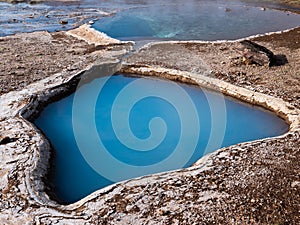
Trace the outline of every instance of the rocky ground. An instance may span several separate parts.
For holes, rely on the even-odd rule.
[[[0,52],[2,60],[0,62],[0,94],[15,90],[20,90],[32,83],[40,80],[62,71],[76,71],[84,69],[88,65],[98,60],[101,55],[99,57],[99,52],[104,51],[117,51],[123,48],[119,46],[119,42],[115,40],[110,40],[106,43],[103,39],[98,47],[93,43],[88,43],[75,37],[78,32],[81,32],[81,29],[89,35],[84,26],[83,28],[72,30],[73,36],[64,32],[57,32],[53,33],[43,32],[39,32],[24,34],[18,34],[6,37],[0,37]]]
[[[245,2],[258,3],[269,3],[282,4],[282,6],[287,6],[299,8],[300,6],[300,1],[298,0],[261,0],[263,1],[257,0],[241,0]]]
[[[30,101],[30,97],[33,93],[37,96],[46,96],[55,92],[55,86],[60,86],[96,62],[102,62],[125,53],[128,47],[112,40],[95,44],[74,38],[81,32],[73,32],[72,36],[65,32],[50,33],[44,32],[29,33],[0,38],[0,51],[2,59],[0,63],[1,110],[0,123],[1,141],[0,148],[0,224],[178,224],[300,224],[300,218],[300,137],[300,128],[296,127],[289,133],[281,137],[240,144],[223,149],[211,155],[194,166],[184,170],[139,178],[104,189],[77,203],[67,206],[60,205],[48,199],[44,194],[46,189],[41,182],[47,165],[39,159],[49,157],[49,147],[40,134],[27,122],[20,117],[17,112]],[[290,104],[290,109],[296,112],[300,107],[300,85],[299,81],[300,61],[300,28],[285,33],[253,38],[252,41],[268,48],[282,60],[282,64],[270,67],[268,63],[258,64],[245,54],[244,45],[238,42],[216,43],[159,43],[150,45],[127,58],[125,64],[137,67],[158,67],[181,70],[219,79],[257,93],[262,93],[282,99]],[[41,171],[36,174],[31,171]]]
[[[41,32],[26,35],[22,34],[12,36],[5,38],[0,38],[0,53],[2,59],[0,63],[0,76],[1,90],[0,94],[6,93],[13,90],[20,90],[29,84],[62,71],[63,70],[72,70],[85,67],[89,63],[95,61],[95,57],[86,53],[92,51],[93,46],[89,45],[85,42],[71,36],[66,35],[62,32],[54,33]]]
[[[198,42],[176,43],[157,43],[152,45],[131,57],[127,62],[139,65],[157,65],[163,67],[182,70],[192,72],[200,72],[204,70],[211,75],[208,76],[219,78],[234,84],[267,94],[279,97],[299,108],[300,106],[300,83],[299,79],[300,63],[300,29],[298,28],[289,32],[254,38],[253,41],[269,48],[279,58],[284,61],[281,66],[271,66],[267,65],[261,66],[245,59],[243,52],[244,46],[238,42],[218,43],[210,44]],[[177,60],[183,54],[184,58]]]
[[[191,195],[197,196],[188,203],[193,205],[191,211],[196,212],[184,217],[188,213],[183,209],[186,205],[178,206],[178,201],[184,197],[178,197],[177,201],[170,203],[179,212],[175,213],[169,208],[170,215],[165,217],[168,223],[191,224],[192,222],[197,221],[202,224],[298,224],[300,220],[300,206],[299,183],[300,165],[297,159],[300,155],[299,142],[299,132],[295,132],[286,137],[275,140],[264,141],[242,146],[247,153],[243,156],[238,153],[238,157],[244,158],[240,161],[224,159],[225,164],[214,164],[223,169],[219,174],[214,167],[212,174],[217,177],[215,185],[222,190],[224,196],[211,201],[204,201],[205,208],[200,208],[195,203],[206,188],[203,189],[203,183],[199,180],[195,186],[199,185]],[[264,65],[260,65],[245,55],[245,46],[239,42],[217,43],[199,43],[194,42],[180,43],[156,43],[150,45],[128,58],[127,63],[136,67],[160,67],[172,69],[178,69],[194,73],[203,73],[211,77],[220,79],[255,92],[262,93],[281,98],[298,108],[300,107],[300,85],[299,81],[300,61],[300,28],[288,32],[253,38],[252,40],[274,52],[275,58],[279,59],[279,65],[269,66],[269,62]],[[226,149],[230,152],[233,150],[239,152],[239,146]],[[178,193],[175,185],[170,189]],[[187,219],[196,216],[197,220]],[[184,184],[190,183],[187,180]],[[219,159],[215,161],[223,161]]]

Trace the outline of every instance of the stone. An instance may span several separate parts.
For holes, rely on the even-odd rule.
[[[280,66],[285,64],[288,63],[286,56],[282,54],[276,55],[270,50],[267,48],[252,41],[246,40],[244,40],[240,42],[242,46],[241,51],[243,52],[239,53],[242,55],[242,62],[247,65],[256,64],[262,66],[270,66],[268,67],[276,66]]]
[[[0,145],[4,145],[15,141],[18,139],[15,138],[11,138],[7,136],[0,136]]]
[[[59,21],[59,23],[63,25],[69,24],[68,23],[68,21],[64,20]]]
[[[239,43],[241,43],[243,47],[242,49],[242,53],[243,61],[246,65],[255,64],[262,66],[266,66],[265,65],[269,66],[273,65],[275,60],[274,57],[274,53],[263,46],[257,44],[251,41],[247,40],[244,40]]]

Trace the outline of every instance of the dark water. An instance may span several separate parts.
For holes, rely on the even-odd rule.
[[[246,141],[275,136],[285,133],[288,129],[288,125],[281,119],[267,111],[231,100],[217,93],[165,80],[127,77],[122,75],[117,75],[110,77],[98,78],[88,84],[84,85],[73,94],[61,100],[48,105],[34,123],[47,135],[55,150],[54,164],[51,169],[51,180],[54,185],[53,190],[63,203],[70,203],[76,201],[96,190],[119,181],[148,174],[177,169],[190,166],[204,155],[222,147]]]
[[[281,11],[268,9],[264,10],[258,7],[254,7],[237,4],[224,4],[212,1],[210,2],[189,1],[184,3],[162,4],[158,6],[139,7],[132,9],[122,11],[114,16],[103,18],[96,22],[93,27],[98,30],[106,33],[110,36],[118,39],[125,40],[154,39],[189,40],[232,40],[247,37],[252,35],[261,34],[292,28],[300,25],[300,15],[287,13]]]

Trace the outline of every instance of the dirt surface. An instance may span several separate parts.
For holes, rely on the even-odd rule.
[[[246,88],[281,98],[299,108],[300,108],[300,82],[299,78],[300,64],[300,27],[291,31],[281,34],[276,34],[255,38],[252,40],[268,48],[276,55],[287,59],[288,63],[284,65],[269,67],[268,65],[262,66],[253,64],[248,65],[243,60],[243,55],[241,52],[242,45],[238,42],[212,43],[177,43],[179,44],[170,43],[166,44],[160,43],[155,44],[150,47],[143,50],[129,58],[127,63],[141,65],[154,65],[168,68],[185,70],[186,71],[200,73],[210,73],[210,76],[215,77]]]
[[[196,167],[176,172],[139,179],[143,182],[129,181],[108,190],[73,210],[69,210],[55,206],[49,207],[27,198],[23,182],[25,169],[31,165],[30,160],[24,157],[32,158],[30,152],[38,146],[25,147],[25,141],[34,142],[34,133],[24,132],[15,128],[10,134],[11,139],[15,138],[14,143],[1,144],[1,161],[7,160],[6,167],[0,168],[1,187],[0,224],[28,224],[54,224],[81,224],[85,223],[96,224],[273,224],[275,225],[300,224],[300,148],[300,133],[296,131],[283,137],[232,146],[220,151],[207,162],[206,169]],[[283,65],[270,67],[246,63],[241,52],[241,43],[158,43],[135,53],[127,59],[127,63],[142,66],[152,65],[194,72],[221,79],[236,85],[284,99],[295,107],[300,109],[300,28],[285,33],[255,38],[252,40],[268,48],[277,55],[285,56],[288,62]],[[1,95],[12,90],[20,90],[27,85],[61,71],[79,70],[100,57],[97,51],[106,47],[99,48],[69,36],[64,32],[53,33],[39,32],[41,33],[23,34],[0,38],[0,51],[2,59],[0,63],[0,75]],[[13,120],[17,121],[14,126],[21,126],[20,119],[11,118],[1,122],[1,132],[9,128]],[[12,160],[17,154],[19,160]],[[18,145],[23,148],[14,147]]]
[[[50,76],[54,74],[65,70],[70,71],[83,69],[90,63],[95,61],[99,57],[91,53],[97,50],[105,49],[105,47],[100,47],[96,48],[94,44],[90,44],[69,35],[64,32],[49,33],[47,32],[35,32],[37,33],[21,34],[5,37],[0,37],[0,53],[1,57],[0,64],[0,94],[15,90],[20,90],[31,83]],[[107,45],[107,49],[112,48]]]
[[[292,10],[293,8],[298,9],[296,8],[300,9],[300,1],[298,0],[262,0],[264,1],[256,0],[241,0],[244,2],[248,2],[256,4],[265,4],[267,3],[276,5],[274,4],[280,4],[281,6],[281,8],[286,6],[291,8]]]
[[[272,225],[299,224],[299,213],[300,208],[299,187],[299,173],[300,169],[299,156],[299,133],[286,138],[243,146],[235,146],[226,150],[224,156],[218,157],[213,157],[210,168],[203,172],[190,174],[186,172],[178,173],[170,173],[169,179],[163,179],[151,182],[147,185],[136,186],[132,188],[124,186],[116,197],[105,202],[109,209],[115,210],[107,217],[107,211],[103,210],[92,217],[92,224],[133,224],[134,219],[140,224],[258,224]]]
[[[283,139],[264,141],[243,147],[243,153],[237,157],[243,160],[237,162],[235,154],[229,153],[233,159],[214,162],[214,166],[222,169],[218,172],[215,167],[209,177],[213,177],[209,183],[226,193],[226,197],[206,202],[204,209],[196,204],[197,200],[202,198],[196,194],[206,190],[211,191],[210,187],[205,186],[200,177],[196,178],[196,183],[193,179],[183,181],[184,184],[193,183],[192,199],[190,199],[177,210],[188,209],[178,212],[170,211],[166,218],[166,223],[174,223],[178,221],[183,224],[190,224],[195,221],[201,224],[300,224],[299,214],[300,208],[299,184],[300,165],[299,161],[300,153],[299,133],[295,133]],[[249,64],[243,59],[242,46],[240,42],[210,43],[157,43],[143,49],[129,58],[126,63],[138,66],[156,66],[173,69],[179,69],[191,72],[201,73],[258,92],[281,98],[300,109],[300,27],[286,33],[269,35],[252,39],[253,41],[266,47],[276,55],[288,59],[283,65],[270,67],[266,65]],[[186,199],[183,193],[181,196],[174,185],[171,189],[180,195],[179,199]],[[239,152],[238,147],[228,148],[230,152],[234,149]],[[164,205],[168,205],[168,201],[164,200]],[[150,212],[152,218],[156,212]],[[188,219],[196,215],[197,219]]]

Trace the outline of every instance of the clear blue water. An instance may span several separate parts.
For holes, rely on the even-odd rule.
[[[187,167],[191,165],[204,155],[222,147],[242,142],[284,134],[288,129],[288,125],[281,119],[269,112],[247,104],[240,103],[217,93],[186,85],[158,79],[130,77],[119,74],[109,77],[102,77],[80,87],[75,93],[56,102],[49,104],[35,121],[36,125],[42,130],[51,142],[55,150],[51,172],[50,179],[54,186],[53,190],[59,199],[65,203],[75,202],[96,190],[119,181],[143,175]]]
[[[102,18],[93,25],[94,28],[107,34],[112,37],[123,40],[156,39],[187,40],[230,40],[242,38],[258,34],[262,34],[292,28],[300,25],[300,15],[288,13],[281,11],[268,9],[264,11],[260,8],[231,3],[232,4],[226,4],[215,1],[206,2],[200,1],[188,1],[188,3],[175,1],[173,4],[163,2],[160,6],[152,5],[145,7],[139,7],[123,10],[114,16]]]

